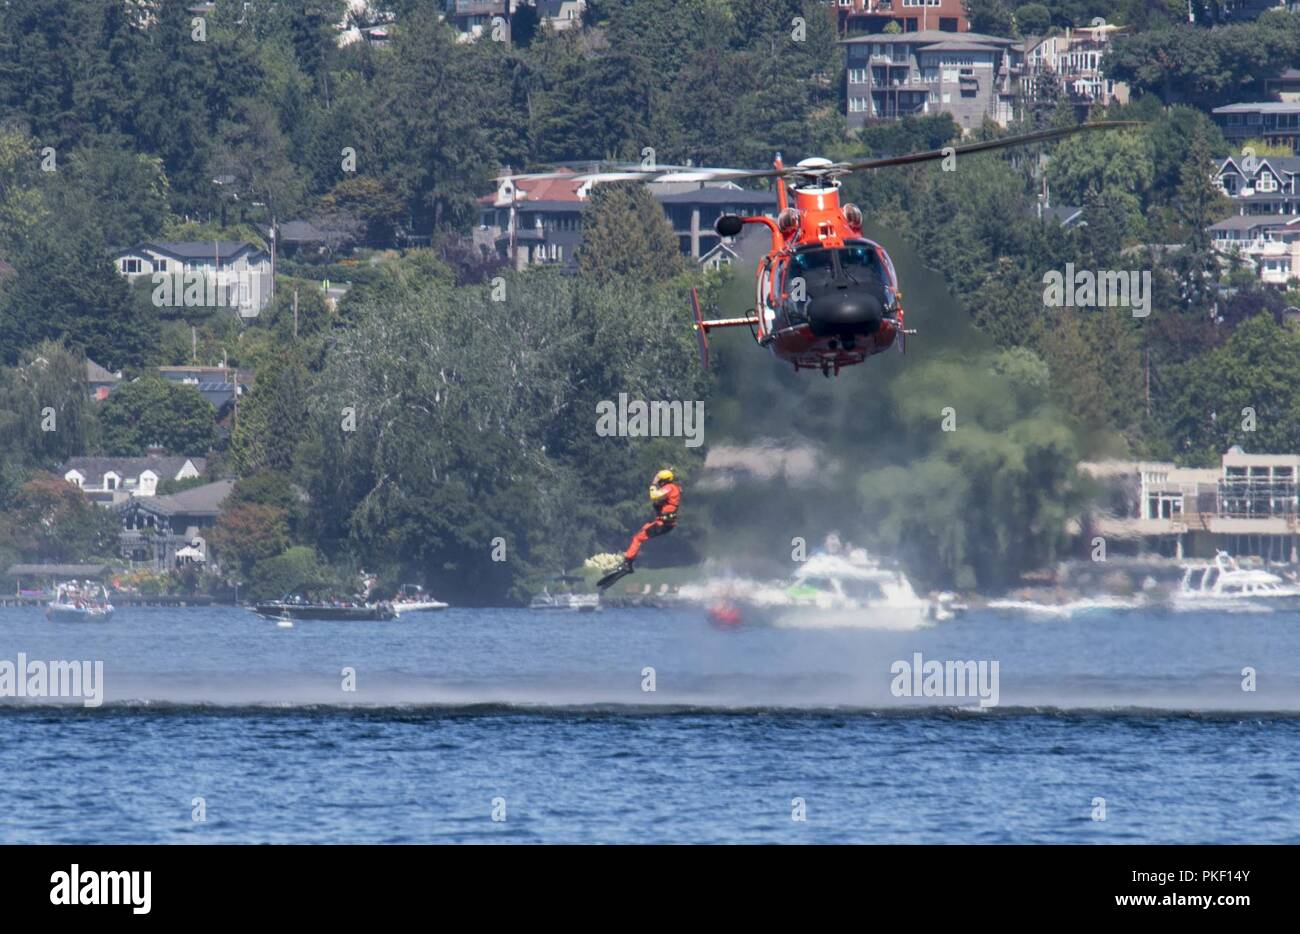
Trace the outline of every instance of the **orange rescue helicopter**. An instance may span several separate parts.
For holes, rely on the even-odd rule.
[[[798,369],[820,369],[827,377],[895,345],[905,353],[906,336],[917,332],[905,328],[902,295],[891,260],[883,246],[863,236],[863,213],[855,204],[840,204],[839,177],[853,172],[938,160],[1003,148],[1056,140],[1076,133],[1138,126],[1132,121],[1103,121],[897,156],[857,162],[833,162],[824,158],[810,158],[786,167],[778,154],[771,169],[753,171],[723,168],[621,166],[611,171],[535,173],[510,178],[570,178],[583,181],[685,182],[773,178],[776,182],[778,217],[722,215],[714,228],[723,239],[737,236],[746,224],[762,225],[769,231],[770,247],[756,269],[754,310],[744,317],[704,319],[696,291],[692,288],[692,305],[702,365],[709,367],[708,331],[719,328],[750,327],[757,343]]]

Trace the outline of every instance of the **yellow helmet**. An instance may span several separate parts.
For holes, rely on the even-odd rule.
[[[655,476],[655,482],[660,483],[664,483],[673,482],[675,478],[674,472],[670,469],[662,469]]]

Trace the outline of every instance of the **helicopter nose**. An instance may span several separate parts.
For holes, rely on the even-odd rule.
[[[883,315],[883,299],[865,289],[833,289],[812,298],[807,309],[808,320],[814,335],[819,337],[873,334],[879,329]]]

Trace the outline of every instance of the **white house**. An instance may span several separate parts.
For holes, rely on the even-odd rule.
[[[1209,227],[1214,245],[1224,256],[1238,256],[1252,266],[1263,283],[1278,286],[1288,286],[1292,279],[1300,277],[1300,215],[1234,215]]]
[[[134,497],[151,497],[156,495],[158,484],[164,480],[181,481],[201,476],[206,468],[206,459],[201,457],[166,456],[152,454],[145,457],[73,457],[59,468],[64,479],[80,489],[91,499],[104,506],[113,506]]]
[[[142,277],[148,277],[153,287],[153,302],[160,307],[230,307],[246,318],[256,317],[270,302],[272,279],[271,257],[269,253],[246,241],[147,241],[114,254],[113,261],[118,271],[132,283]]]

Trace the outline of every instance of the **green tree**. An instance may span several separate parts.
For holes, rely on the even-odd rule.
[[[256,563],[246,583],[248,596],[253,600],[272,599],[282,597],[296,588],[329,582],[333,575],[323,563],[315,550],[307,546],[293,546],[281,554]]]
[[[577,261],[582,275],[593,282],[617,278],[642,283],[662,282],[683,271],[683,264],[676,236],[662,209],[646,187],[638,183],[617,183],[596,185],[583,210],[583,241]]]
[[[108,556],[115,553],[120,526],[114,513],[90,502],[81,491],[61,478],[50,474],[38,474],[18,488],[7,512],[0,513],[0,540],[11,542],[21,556],[32,561],[77,563]]]
[[[119,456],[139,456],[156,444],[173,454],[195,456],[205,455],[216,445],[215,410],[193,386],[169,382],[151,374],[120,385],[103,404],[100,411],[104,448],[109,454]]]
[[[85,453],[95,445],[98,429],[86,377],[85,358],[53,342],[44,342],[26,353],[20,365],[0,371],[0,460],[22,465],[52,468],[72,456]]]
[[[1169,373],[1171,410],[1167,421],[1170,446],[1181,460],[1209,466],[1234,443],[1253,453],[1292,451],[1300,447],[1300,389],[1293,375],[1300,370],[1300,333],[1279,326],[1271,315],[1259,314],[1243,322],[1226,344]]]
[[[94,231],[78,225],[52,221],[29,233],[20,249],[8,259],[16,271],[0,284],[0,362],[14,362],[21,350],[45,340],[61,340],[111,369],[138,366],[151,356],[155,334],[145,309],[133,302],[125,280],[108,260],[103,242]]]
[[[209,536],[209,541],[226,574],[236,573],[244,579],[250,579],[258,563],[282,554],[289,546],[289,533],[286,510],[276,506],[245,503],[232,506],[227,502]]]
[[[259,470],[289,471],[293,467],[295,449],[304,435],[308,407],[309,375],[300,357],[294,351],[282,351],[258,372],[254,387],[239,408],[238,422],[231,439],[232,462],[240,476],[247,476]],[[334,416],[336,425],[344,416],[344,404]]]

